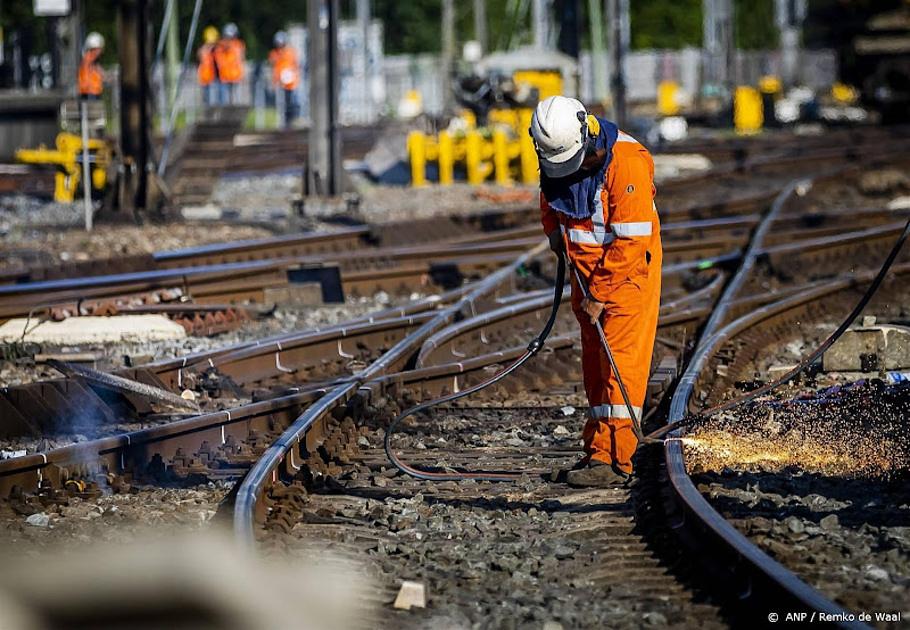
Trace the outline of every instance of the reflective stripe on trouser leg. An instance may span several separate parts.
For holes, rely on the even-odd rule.
[[[590,408],[590,417],[597,418],[608,418],[631,419],[630,410],[624,402],[619,404],[612,404],[592,405]],[[642,414],[642,407],[633,405],[632,410],[638,420],[641,420]]]

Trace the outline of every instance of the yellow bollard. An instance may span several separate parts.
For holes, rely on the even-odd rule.
[[[426,185],[426,135],[419,131],[413,131],[408,134],[407,146],[411,169],[411,174],[412,186],[417,187],[421,187]]]
[[[496,128],[492,134],[494,174],[496,184],[502,186],[512,186],[512,179],[509,170],[509,164],[510,160],[509,156],[508,137],[506,131],[500,128]]]
[[[734,98],[734,124],[737,133],[745,135],[758,133],[762,129],[763,119],[763,113],[761,97],[759,91],[749,86],[738,86],[735,91]]]
[[[859,95],[856,89],[849,85],[839,82],[835,82],[832,87],[831,94],[837,103],[844,105],[851,105],[856,103]]]
[[[448,131],[440,131],[438,135],[438,156],[439,184],[445,186],[452,185],[454,178],[454,146],[452,138]]]
[[[468,183],[472,185],[479,185],[483,183],[484,175],[481,168],[482,160],[482,146],[483,140],[481,134],[475,130],[471,130],[466,133],[465,140],[465,158]]]
[[[520,115],[520,119],[518,135],[520,150],[520,161],[521,181],[525,184],[532,184],[537,183],[539,179],[538,167],[538,161],[532,138],[529,132],[532,115],[532,110],[528,109],[522,109]]]
[[[516,110],[512,109],[491,109],[488,115],[487,124],[488,127],[492,127],[497,125],[504,126],[509,128],[516,129],[519,123],[519,116]]]
[[[766,94],[777,95],[782,92],[782,85],[780,79],[774,75],[764,75],[760,78],[758,86],[761,93]]]
[[[677,99],[679,85],[673,81],[661,81],[658,86],[657,97],[658,111],[661,116],[675,116],[679,114],[680,108]]]

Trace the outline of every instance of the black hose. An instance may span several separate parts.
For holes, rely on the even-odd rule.
[[[401,421],[414,414],[438,405],[462,398],[489,387],[512,373],[543,348],[544,344],[554,325],[561,302],[565,283],[565,262],[564,253],[560,251],[557,255],[558,261],[553,303],[550,314],[542,330],[529,344],[524,354],[487,380],[463,390],[421,403],[404,411],[391,422],[385,434],[384,445],[387,456],[393,465],[403,473],[422,480],[433,481],[454,481],[468,479],[492,481],[511,481],[519,478],[525,473],[489,472],[485,471],[475,472],[466,471],[436,472],[414,467],[402,461],[392,450],[391,438]]]
[[[662,443],[661,437],[677,428],[714,415],[751,401],[790,381],[821,357],[843,334],[864,309],[877,291],[910,235],[910,220],[909,218],[903,230],[877,274],[863,296],[851,312],[841,323],[836,330],[811,353],[797,365],[781,377],[754,390],[703,411],[686,416],[664,426],[646,436],[646,441]]]

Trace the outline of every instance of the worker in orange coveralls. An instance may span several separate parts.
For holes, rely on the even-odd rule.
[[[221,90],[220,105],[233,104],[236,98],[237,86],[242,81],[244,74],[245,55],[246,51],[244,42],[239,38],[239,31],[237,25],[233,23],[227,23],[222,30],[222,37],[216,46],[214,59],[217,67]]]
[[[218,28],[208,25],[203,32],[203,45],[199,47],[197,54],[198,63],[197,70],[197,80],[203,91],[203,99],[206,106],[215,105],[220,99],[220,82],[218,68],[215,59],[215,51],[219,36]]]
[[[105,44],[103,36],[96,32],[92,32],[87,35],[84,45],[84,52],[78,70],[78,87],[81,98],[88,100],[96,100],[102,98],[104,74],[99,62],[99,58],[103,52]]]
[[[299,84],[300,72],[297,54],[294,48],[288,44],[288,35],[283,31],[278,31],[273,38],[274,48],[269,54],[269,62],[272,68],[272,81],[275,92],[276,104],[283,113],[283,127],[289,127],[297,115],[297,107],[296,90]]]
[[[653,159],[642,145],[611,122],[588,114],[580,101],[556,95],[541,102],[535,110],[530,130],[540,162],[542,223],[554,252],[566,252],[569,264],[575,267],[586,287],[580,287],[572,271],[572,306],[581,328],[584,384],[590,407],[589,418],[583,432],[585,456],[565,477],[571,486],[605,486],[623,483],[630,478],[637,439],[632,426],[631,413],[640,421],[656,333],[660,298],[662,254],[659,219],[654,201]],[[594,324],[599,318],[633,408],[630,412],[624,400]]]

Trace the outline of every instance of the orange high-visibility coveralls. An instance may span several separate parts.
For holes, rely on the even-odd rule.
[[[272,67],[272,77],[273,85],[282,89],[289,90],[296,89],[299,83],[299,66],[296,51],[290,46],[286,45],[272,50],[269,55],[269,61]]]
[[[200,86],[205,86],[212,84],[218,76],[215,58],[215,44],[203,44],[198,50],[197,56],[198,58],[197,79]]]
[[[660,302],[662,251],[659,220],[654,200],[653,161],[648,151],[627,133],[619,132],[600,193],[601,205],[589,219],[575,219],[552,209],[541,192],[542,224],[547,235],[557,228],[562,230],[569,259],[585,279],[592,297],[605,305],[601,319],[604,331],[636,415],[640,421],[649,376]],[[590,416],[583,432],[584,449],[588,457],[613,465],[627,472],[633,471],[631,459],[637,445],[630,416],[594,325],[580,306],[584,296],[572,273],[572,306],[581,327],[584,384],[590,407]]]
[[[102,53],[102,49],[98,48],[94,48],[86,51],[83,55],[78,70],[78,86],[80,95],[87,96],[101,96],[103,89],[103,72],[98,61],[99,58]]]
[[[216,46],[214,53],[214,57],[217,67],[221,83],[238,83],[242,80],[244,72],[245,50],[245,45],[241,39],[221,39]]]

